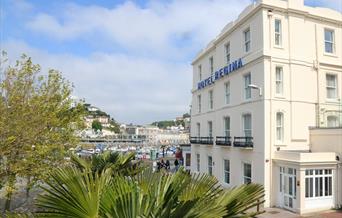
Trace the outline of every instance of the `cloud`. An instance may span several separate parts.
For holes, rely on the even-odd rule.
[[[103,39],[113,42],[130,51],[138,51],[153,52],[159,55],[162,54],[176,55],[178,53],[178,47],[176,42],[191,38],[186,45],[181,46],[191,50],[194,44],[205,44],[214,37],[223,26],[231,20],[236,18],[236,16],[244,7],[250,3],[250,0],[204,0],[200,1],[196,0],[177,0],[164,2],[152,1],[147,1],[147,6],[143,8],[136,4],[130,1],[120,4],[113,8],[108,8],[97,6],[84,6],[73,4],[68,4],[59,10],[62,12],[54,15],[44,13],[40,13],[34,17],[27,23],[27,27],[32,31],[44,34],[56,40],[67,41],[77,40],[81,38],[86,38],[95,34]]]
[[[147,123],[161,119],[171,119],[188,111],[190,100],[191,69],[186,64],[163,61],[140,57],[133,57],[120,54],[94,53],[87,57],[83,57],[67,54],[51,54],[45,51],[33,48],[22,41],[12,40],[4,43],[4,47],[8,52],[12,61],[17,59],[22,52],[29,54],[35,63],[39,63],[45,71],[49,68],[59,69],[66,78],[74,83],[75,87],[75,95],[78,96],[112,114],[114,118],[122,122]]]

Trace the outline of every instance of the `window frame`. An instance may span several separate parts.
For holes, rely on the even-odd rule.
[[[325,125],[329,128],[336,128],[340,126],[339,119],[339,117],[335,115],[328,115],[327,118],[327,125]],[[331,123],[331,120],[329,121],[329,118],[334,118],[335,120],[335,125],[331,126],[329,124],[330,121]]]
[[[196,126],[197,130],[196,128],[197,133],[197,137],[200,137],[201,136],[200,132],[201,134],[201,125],[198,121],[196,124]]]
[[[243,136],[246,137],[252,137],[253,135],[253,130],[252,123],[253,125],[252,118],[252,114],[250,113],[244,113],[243,115],[242,113],[242,118]],[[246,116],[250,116],[250,129],[246,129],[245,122],[245,118]],[[250,135],[249,136],[245,133],[248,131],[250,132]]]
[[[198,113],[201,113],[202,109],[202,105],[201,100],[202,102],[201,94],[199,94],[198,96],[197,94],[197,99],[198,103],[197,101],[198,105]]]
[[[243,75],[244,90],[243,94],[244,92],[244,96],[243,97],[245,101],[250,100],[252,99],[252,95],[251,88],[247,86],[249,85],[253,84],[252,83],[251,73],[249,72]],[[246,83],[246,78],[248,78],[249,76],[249,84]]]
[[[230,116],[224,116],[223,119],[223,124],[224,136],[226,137],[230,137],[231,135],[231,123]],[[229,121],[227,126],[227,120]]]
[[[212,122],[211,120],[207,122],[208,128],[208,137],[213,137],[213,120]]]
[[[246,28],[243,32],[243,37],[244,41],[243,39],[244,45],[244,51],[245,53],[249,53],[251,50],[251,31],[249,26],[248,28]]]
[[[243,167],[242,171],[243,173],[242,184],[248,184],[252,183],[252,163],[250,162],[242,162],[242,169]],[[250,165],[250,177],[246,176],[245,173],[245,165]],[[249,180],[250,180],[250,181],[246,183],[246,179]]]
[[[274,21],[274,43],[275,47],[282,47],[282,20],[278,18],[275,18]],[[277,27],[276,29],[277,22],[278,20],[279,26],[279,32],[276,31]],[[277,44],[277,36],[279,36],[279,44]]]
[[[208,95],[209,99],[208,97],[209,102],[207,103],[209,103],[208,107],[209,105],[209,110],[213,110],[214,108],[214,94],[213,89],[212,89],[208,91]]]
[[[213,174],[213,162],[212,155],[208,155],[207,157],[207,161],[208,165],[207,164],[208,170],[208,174],[212,176]],[[209,161],[210,160],[212,161]]]
[[[335,48],[335,30],[333,29],[328,28],[324,28],[324,53],[327,54],[335,54],[336,49]],[[331,32],[332,41],[328,41],[325,36],[326,36],[326,32],[328,31]],[[327,43],[331,44],[331,47],[332,51],[330,52],[327,51],[326,43],[327,45]]]
[[[276,66],[275,71],[275,92],[276,96],[284,96],[284,73],[283,73],[284,71],[283,66]],[[279,93],[278,91],[278,87],[279,87],[281,91]],[[278,77],[278,72],[280,76],[280,78],[278,78]]]
[[[279,112],[276,113],[276,126],[275,124],[276,128],[276,142],[281,143],[285,142],[284,141],[284,129],[285,131],[284,124],[284,113],[279,111]],[[280,115],[280,126],[278,123],[278,115]],[[279,140],[278,135],[278,131],[280,131],[280,135],[281,137]]]
[[[334,100],[334,101],[338,100],[339,96],[338,95],[338,78],[337,74],[330,73],[326,73],[326,99],[329,100]],[[334,86],[329,86],[328,83],[328,77],[330,76],[334,77]],[[329,95],[329,91],[327,90],[334,90],[334,95],[336,95],[332,98],[327,95]]]
[[[230,171],[231,167],[230,164],[230,160],[228,159],[223,159],[223,182],[229,185],[230,183]],[[227,167],[226,162],[228,163],[228,170],[226,167],[226,165]]]
[[[210,58],[209,56],[209,72],[211,73],[211,77],[214,73],[214,59],[212,55]]]
[[[196,166],[197,172],[200,172],[200,155],[198,152],[196,155]]]
[[[231,60],[231,49],[230,42],[228,42],[224,45],[225,51],[225,58],[226,64],[229,64]]]
[[[199,65],[198,68],[199,77],[199,81],[202,81],[202,65]]]
[[[306,169],[305,172],[305,188],[304,192],[305,199],[316,199],[329,198],[333,198],[334,194],[333,191],[334,187],[333,182],[333,175],[334,177],[333,169]],[[319,186],[315,183],[320,180],[318,179],[322,179],[322,183],[321,190],[316,190]],[[329,184],[330,188],[328,186],[328,194],[326,194],[327,189],[326,188],[326,184],[327,180],[326,179],[330,180]],[[308,188],[307,185],[310,185],[308,186],[313,188],[312,189]],[[309,190],[310,193],[306,192]]]
[[[226,105],[230,104],[230,100],[231,100],[230,98],[231,96],[230,89],[231,91],[230,86],[230,81],[226,81],[228,82],[224,83],[225,99],[225,104],[228,104]]]

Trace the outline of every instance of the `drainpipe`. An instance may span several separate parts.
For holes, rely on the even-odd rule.
[[[273,187],[272,164],[272,151],[273,153],[272,147],[273,149],[272,136],[274,134],[269,134],[269,146],[270,144],[269,153],[269,176],[270,180],[269,189],[269,203],[271,207],[272,205],[273,199],[272,197]],[[272,83],[272,55],[270,55],[270,83],[269,87],[270,91],[269,92],[269,96],[270,102],[269,100],[270,108],[269,116],[270,122],[270,131],[271,133],[273,129],[272,126],[272,117],[273,119],[272,112],[272,86],[273,88]],[[268,11],[269,27],[269,52],[271,52],[272,46],[272,38],[273,40],[272,33],[272,19],[273,13],[270,13],[270,11]],[[264,100],[266,103],[266,97],[265,88],[264,91]]]

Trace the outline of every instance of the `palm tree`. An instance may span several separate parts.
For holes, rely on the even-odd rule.
[[[134,160],[135,158],[135,153],[121,154],[118,152],[105,152],[105,153],[97,155],[92,156],[90,160],[79,157],[75,155],[71,155],[71,162],[74,166],[83,171],[89,170],[94,173],[98,173],[100,174],[108,168],[114,174],[119,174],[127,176],[131,176],[137,174],[143,170],[143,166],[140,165],[140,162]]]
[[[264,195],[263,186],[255,184],[243,185],[239,187],[225,190],[219,185],[217,180],[213,177],[205,174],[199,174],[189,175],[182,169],[175,174],[155,173],[147,169],[135,176],[125,176],[121,174],[117,174],[113,177],[113,171],[108,168],[99,173],[70,166],[63,169],[58,169],[51,174],[50,179],[46,182],[47,186],[43,187],[46,193],[39,196],[37,205],[39,209],[37,216],[54,217],[95,217],[111,217],[124,218],[147,217],[175,218],[184,217],[251,217],[261,212],[250,212],[250,209],[263,203],[262,199]]]

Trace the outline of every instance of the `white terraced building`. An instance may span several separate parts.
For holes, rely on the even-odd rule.
[[[263,184],[265,188],[265,207],[277,206],[299,213],[305,213],[342,206],[342,170],[341,165],[342,139],[336,132],[342,126],[342,13],[329,9],[304,6],[304,0],[260,0],[245,9],[236,20],[226,25],[220,34],[201,51],[193,61],[193,76],[191,122],[191,171],[196,172],[205,172],[215,175],[224,186],[234,186],[251,182]],[[329,136],[329,141],[320,141],[324,134],[328,134],[330,130],[336,133]],[[321,134],[317,130],[309,127],[318,127],[328,131]],[[329,143],[335,143],[331,148]]]

